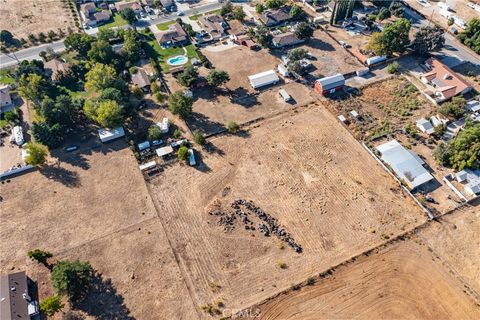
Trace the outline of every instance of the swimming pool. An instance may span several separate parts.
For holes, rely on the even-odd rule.
[[[166,61],[168,65],[176,66],[185,64],[188,62],[188,58],[186,56],[178,55],[180,56],[175,56],[171,58],[167,59],[167,61]]]

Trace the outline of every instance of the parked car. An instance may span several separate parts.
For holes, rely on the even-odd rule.
[[[151,142],[152,146],[158,146],[163,144],[163,140],[155,140]]]
[[[68,152],[72,152],[78,149],[78,146],[74,145],[69,146],[65,147],[65,151]]]

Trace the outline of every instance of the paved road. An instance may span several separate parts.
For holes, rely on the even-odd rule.
[[[463,62],[470,62],[476,65],[480,65],[480,56],[476,54],[472,51],[463,46],[454,36],[446,32],[445,33],[445,45],[443,49],[438,53],[436,53],[443,61],[446,64],[451,67],[453,67]],[[411,19],[412,23],[415,27],[420,27],[428,25],[429,21],[423,18],[418,14],[414,11],[408,8],[405,8],[405,13],[407,17]]]
[[[61,52],[65,50],[65,47],[62,40],[51,43],[31,48],[24,49],[11,54],[0,54],[0,69],[11,67],[17,64],[19,62],[17,61],[40,59],[39,53],[46,50],[47,47],[51,47],[55,52]],[[222,8],[222,3],[215,2],[211,3],[184,11],[184,16],[188,16],[200,13],[204,13]],[[176,15],[168,15],[157,18],[153,20],[141,20],[136,23],[136,26],[140,29],[161,23],[175,20],[180,17]]]

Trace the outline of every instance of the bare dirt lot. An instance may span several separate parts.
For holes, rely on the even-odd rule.
[[[48,271],[29,261],[26,256],[28,250],[39,248],[54,252],[55,258],[86,259],[105,277],[104,285],[88,298],[103,302],[111,308],[104,310],[97,302],[84,305],[81,309],[91,316],[99,316],[101,312],[112,312],[118,316],[114,319],[124,319],[127,310],[118,303],[122,298],[134,317],[141,319],[163,318],[168,319],[191,319],[196,310],[189,307],[188,294],[180,276],[173,255],[157,218],[157,214],[131,150],[121,140],[91,151],[86,147],[62,157],[63,161],[59,167],[54,166],[40,172],[35,172],[11,179],[1,185],[3,200],[0,204],[0,227],[1,231],[0,258],[0,269],[2,274],[16,270],[25,270],[34,279],[39,281],[41,299],[53,293],[49,283]],[[112,283],[108,284],[107,278],[112,278]],[[116,292],[108,288],[117,288]]]
[[[31,33],[36,35],[41,32],[46,33],[51,30],[57,32],[60,27],[65,31],[69,27],[74,27],[73,21],[68,8],[65,3],[59,0],[52,1],[38,0],[3,0],[0,4],[0,16],[2,17],[0,21],[0,29],[4,29],[10,31],[17,39],[26,38]]]
[[[382,319],[477,319],[480,315],[480,308],[472,298],[462,292],[463,286],[451,276],[440,261],[424,246],[410,239],[404,242],[399,242],[382,249],[368,257],[363,256],[353,263],[339,267],[331,276],[318,280],[315,285],[303,287],[298,291],[290,291],[277,297],[252,311],[260,315],[256,319],[305,319]]]
[[[179,265],[195,305],[202,306],[220,300],[228,313],[254,304],[348,258],[383,242],[390,237],[425,221],[424,215],[349,133],[323,107],[314,106],[299,109],[268,120],[241,136],[226,136],[215,139],[207,147],[210,153],[202,152],[202,163],[196,168],[169,168],[150,182],[149,188],[172,247],[179,259]],[[303,253],[296,253],[276,236],[265,237],[260,231],[257,217],[251,212],[248,219],[255,222],[255,230],[245,228],[240,218],[236,219],[233,230],[225,232],[224,226],[229,227],[220,215],[209,213],[213,210],[228,211],[233,201],[245,198],[278,220],[278,224],[282,226],[303,249]]]
[[[477,297],[480,304],[480,267],[478,262],[480,261],[480,237],[480,200],[476,205],[469,208],[463,208],[450,215],[447,215],[441,218],[439,223],[432,224],[430,228],[427,228],[418,233],[421,238],[433,251],[437,255],[445,262],[448,267],[454,270],[454,274],[476,291],[478,296]]]

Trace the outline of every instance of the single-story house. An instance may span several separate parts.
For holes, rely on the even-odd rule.
[[[109,10],[105,10],[97,11],[97,7],[96,6],[93,2],[89,2],[89,3],[82,4],[80,7],[80,14],[84,23],[85,24],[89,26],[95,26],[104,22],[106,22],[110,20],[112,16],[110,11]]]
[[[304,40],[300,39],[292,32],[287,32],[273,36],[272,43],[274,47],[281,48],[283,47],[295,45],[304,42]]]
[[[98,129],[98,133],[99,135],[100,141],[104,143],[118,139],[124,136],[125,134],[124,130],[121,126],[116,128],[110,129],[102,128]]]
[[[153,34],[161,47],[166,48],[177,46],[181,46],[187,44],[189,40],[187,34],[179,23],[174,23],[169,26],[168,30]]]
[[[274,70],[267,70],[269,71],[262,72],[254,75],[248,76],[249,81],[251,85],[254,89],[258,89],[265,86],[278,83],[279,82],[279,78]]]
[[[10,93],[10,87],[7,85],[2,85],[4,84],[0,85],[0,113],[2,113],[9,110],[13,105]]]
[[[269,27],[279,25],[288,21],[291,17],[290,18],[290,13],[291,7],[287,6],[277,9],[275,9],[267,10],[262,13],[258,15],[259,20],[266,26]]]
[[[473,101],[468,101],[466,106],[468,111],[473,112],[479,112],[480,110],[480,102],[475,100],[471,100]]]
[[[149,91],[150,89],[150,80],[147,74],[144,69],[140,68],[138,68],[136,73],[132,75],[131,80],[132,78],[132,83],[134,84],[144,91]]]
[[[242,35],[238,36],[233,36],[234,38],[234,42],[240,45],[246,46],[248,48],[254,50],[252,49],[258,48],[258,45],[247,35]]]
[[[115,5],[115,9],[119,12],[125,9],[130,8],[136,13],[137,13],[143,10],[140,4],[136,1],[123,1],[119,2],[116,2]]]
[[[434,178],[423,166],[425,162],[412,151],[403,147],[397,140],[391,140],[375,148],[381,153],[381,159],[391,167],[398,177],[404,181],[408,185],[410,189],[414,189],[430,181],[434,180]]]
[[[460,94],[464,94],[469,92],[473,89],[471,85],[448,67],[435,58],[430,58],[425,63],[426,67],[431,71],[422,74],[420,78],[422,82],[433,87],[435,98],[437,102],[442,102]]]
[[[332,94],[341,89],[342,89],[345,84],[345,79],[343,75],[341,74],[337,74],[332,76],[321,78],[316,80],[314,86],[315,90],[325,96],[325,95]]]
[[[39,314],[39,306],[36,300],[38,293],[32,291],[35,286],[30,278],[28,278],[25,272],[23,271],[1,276],[0,279],[0,311],[1,319],[9,320],[12,319],[31,319]]]
[[[467,194],[472,196],[479,195],[480,195],[480,170],[477,170],[465,169],[455,174],[455,179],[456,177],[457,182],[461,183],[464,185],[464,189]]]
[[[70,70],[70,65],[66,62],[56,58],[53,59],[48,61],[44,63],[44,66],[45,72],[53,81],[57,81],[60,77],[62,75],[66,73]]]
[[[198,20],[199,23],[208,34],[210,34],[213,39],[216,40],[226,36],[226,30],[228,26],[224,19],[220,15],[213,14],[199,17]]]
[[[169,119],[165,117],[165,118],[162,119],[162,122],[157,122],[156,124],[160,129],[162,133],[168,133],[169,129],[169,125],[170,125]]]
[[[417,119],[416,124],[417,128],[424,133],[428,134],[429,135],[433,133],[434,133],[435,130],[434,127],[430,121],[424,118],[422,118],[418,120]]]
[[[155,2],[154,0],[141,0],[141,3],[146,6],[153,6]]]
[[[160,0],[160,2],[163,8],[168,11],[173,11],[175,7],[175,4],[173,0]]]

